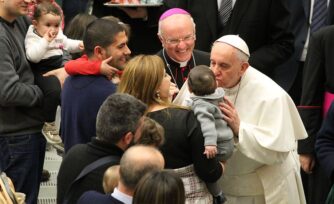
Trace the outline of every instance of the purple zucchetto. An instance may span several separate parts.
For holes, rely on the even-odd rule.
[[[191,15],[188,12],[180,8],[174,8],[170,9],[164,12],[160,17],[159,21],[163,20],[168,17],[176,14],[180,14]]]

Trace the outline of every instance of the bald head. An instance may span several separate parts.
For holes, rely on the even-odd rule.
[[[123,184],[128,188],[134,190],[134,189],[142,176],[151,171],[156,171],[164,169],[164,159],[162,155],[156,148],[142,145],[137,145],[128,149],[124,154],[120,162],[120,179]]]

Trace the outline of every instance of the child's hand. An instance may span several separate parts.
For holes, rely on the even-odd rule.
[[[206,147],[205,145],[205,149],[204,153],[207,157],[209,159],[214,158],[216,156],[217,152],[217,147],[213,145],[207,145]]]
[[[56,31],[54,29],[50,28],[46,31],[46,32],[43,37],[44,38],[49,42],[51,42],[54,38],[55,40],[56,35]]]
[[[170,84],[169,95],[169,101],[172,101],[174,95],[178,93],[179,91],[179,90],[176,85],[176,84],[171,82]]]
[[[84,45],[82,41],[79,43],[79,49],[83,51],[84,49]]]
[[[106,76],[107,76],[107,77],[110,81],[119,71],[118,69],[113,67],[109,65],[109,63],[112,59],[112,56],[110,56],[110,57],[102,61],[100,69],[100,73]]]

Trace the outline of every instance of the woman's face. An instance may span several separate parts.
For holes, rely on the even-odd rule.
[[[160,87],[158,89],[160,96],[161,99],[165,101],[166,100],[168,100],[169,96],[170,87],[171,83],[171,78],[164,70],[164,76],[161,83]]]

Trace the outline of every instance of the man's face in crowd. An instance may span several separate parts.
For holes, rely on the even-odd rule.
[[[179,62],[183,62],[191,60],[193,50],[195,45],[195,40],[196,40],[194,24],[193,23],[188,15],[182,15],[178,14],[169,17],[163,20],[161,26],[161,34],[160,38],[161,42],[167,53],[169,57]]]
[[[216,77],[218,87],[231,88],[237,85],[248,66],[248,62],[241,62],[237,56],[237,50],[233,47],[227,44],[223,43],[216,42],[213,46],[211,51],[210,62],[211,60],[210,66]]]
[[[114,39],[114,42],[106,48],[105,47],[106,52],[104,58],[105,59],[106,59],[111,56],[112,56],[112,61],[111,59],[110,65],[117,68],[122,70],[127,62],[131,53],[131,52],[127,45],[128,41],[128,38],[125,32],[124,31],[117,34]]]
[[[25,15],[28,13],[28,6],[33,3],[34,3],[34,0],[3,0],[2,5],[3,16],[2,17],[8,21],[13,21],[16,17],[20,16]]]

